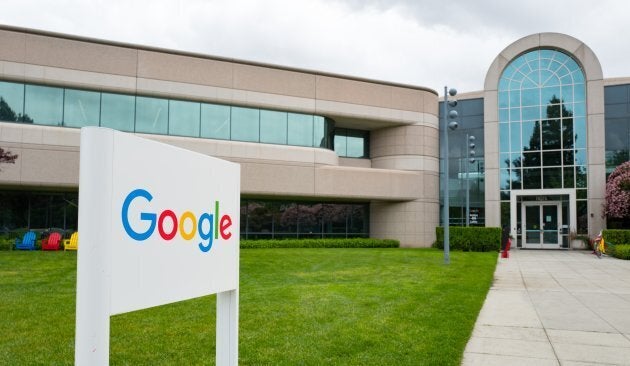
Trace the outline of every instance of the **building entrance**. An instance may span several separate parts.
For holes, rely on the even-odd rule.
[[[523,242],[523,248],[540,249],[557,249],[561,248],[562,239],[561,238],[562,232],[561,228],[563,227],[562,220],[561,202],[546,201],[544,202],[523,202],[522,207],[522,226],[521,231],[524,235]]]

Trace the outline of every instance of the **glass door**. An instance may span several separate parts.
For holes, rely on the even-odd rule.
[[[535,249],[555,249],[560,248],[560,239],[562,223],[561,210],[561,204],[558,202],[527,202],[522,205],[522,211],[524,226],[521,231],[524,233],[523,247]]]

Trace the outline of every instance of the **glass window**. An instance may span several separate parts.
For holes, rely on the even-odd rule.
[[[168,100],[159,98],[143,97],[136,97],[136,119],[135,132],[157,134],[167,134],[168,130]]]
[[[346,156],[347,154],[347,148],[346,150],[347,143],[347,139],[346,135],[347,133],[345,129],[337,129],[335,130],[334,141],[334,150],[337,154],[339,156]]]
[[[499,125],[499,141],[500,151],[503,152],[508,152],[510,151],[509,142],[509,133],[510,125],[508,124],[502,123],[500,124]]]
[[[266,143],[287,144],[287,113],[283,112],[271,111],[262,110],[260,114],[260,141]]]
[[[81,90],[66,89],[64,103],[64,120],[63,125],[68,127],[99,126],[100,114],[101,93]]]
[[[527,122],[522,122],[522,146],[524,151],[530,150],[540,150],[540,127],[538,121],[531,121]]]
[[[528,169],[523,169],[523,189],[541,189],[541,175],[540,168],[530,168]]]
[[[500,189],[503,190],[509,190],[511,181],[510,178],[510,170],[508,169],[500,169]]]
[[[522,120],[536,120],[540,119],[540,109],[537,105],[533,107],[523,107],[522,110]]]
[[[24,84],[5,82],[0,82],[0,120],[14,122],[23,121],[24,101]],[[26,119],[26,122],[33,122],[29,119]]]
[[[498,104],[499,108],[507,108],[508,106],[508,93],[509,92],[505,91],[498,94]]]
[[[586,148],[586,120],[583,116],[578,118],[574,118],[573,121],[574,125],[575,147],[580,148]]]
[[[561,142],[562,138],[560,126],[560,120],[554,120],[546,120],[542,122],[542,144],[544,150],[555,149],[561,149]]]
[[[562,161],[561,156],[561,152],[559,151],[553,151],[549,152],[543,152],[543,166],[560,166]]]
[[[574,151],[572,150],[565,150],[567,151],[563,151],[563,161],[564,165],[574,165]]]
[[[106,93],[102,93],[101,110],[101,126],[123,131],[134,132],[135,108],[135,97],[128,95]]]
[[[200,137],[200,103],[175,100],[169,100],[169,112],[168,131],[169,135],[173,135],[197,137]]]
[[[544,106],[544,104],[555,103],[559,103],[561,94],[560,91],[560,87],[546,87],[541,89],[541,101]]]
[[[574,167],[565,167],[563,170],[564,175],[564,179],[563,183],[565,188],[573,188],[575,183],[574,182]]]
[[[288,116],[288,144],[296,146],[312,146],[313,138],[313,116],[301,114],[289,113]]]
[[[523,155],[523,167],[536,167],[541,166],[540,152],[524,152]]]
[[[540,90],[538,89],[529,89],[527,90],[523,90],[522,93],[522,105],[525,106],[536,106],[540,104]]]
[[[231,139],[236,141],[257,142],[259,141],[259,117],[260,111],[257,109],[237,107],[231,107]]]
[[[576,149],[575,152],[575,165],[586,165],[587,163],[587,150],[585,149]]]
[[[510,154],[508,153],[501,153],[499,162],[501,168],[509,168],[511,167],[511,163]]]
[[[562,188],[562,181],[563,175],[562,168],[543,168],[543,188]]]
[[[311,146],[318,147],[327,147],[326,136],[327,136],[326,131],[326,121],[324,117],[314,116],[313,123],[314,123],[313,134],[313,145]]]
[[[231,110],[229,106],[209,104],[201,104],[201,137],[216,139],[230,140],[230,116]]]
[[[563,119],[562,122],[562,144],[563,149],[569,149],[573,148],[573,119],[568,118],[570,119]]]
[[[64,90],[61,88],[33,85],[26,85],[25,94],[25,114],[31,118],[35,124],[60,126],[63,118],[63,94]]]
[[[366,143],[364,143],[365,139],[364,134],[360,131],[348,130],[347,141],[347,147],[346,145],[347,152],[346,156],[348,157],[361,158],[366,156],[364,148]]]

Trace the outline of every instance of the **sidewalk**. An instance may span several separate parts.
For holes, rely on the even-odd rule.
[[[630,365],[630,262],[606,257],[599,259],[588,251],[553,251],[511,250],[509,259],[499,259],[492,288],[489,292],[474,328],[473,334],[467,345],[462,365],[540,365]]]

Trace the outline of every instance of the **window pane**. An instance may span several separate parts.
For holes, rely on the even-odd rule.
[[[524,152],[523,155],[523,167],[536,167],[541,166],[541,163],[540,152]]]
[[[64,108],[64,126],[69,127],[99,126],[100,112],[100,101],[101,97],[100,93],[80,90],[66,89],[65,93]]]
[[[334,141],[334,150],[338,156],[346,157],[346,147],[347,143],[346,130],[344,129],[337,129],[335,130]]]
[[[574,118],[574,129],[575,143],[575,147],[580,148],[586,148],[586,122],[585,118],[581,117],[579,118]]]
[[[510,178],[510,170],[506,169],[500,169],[500,189],[503,190],[509,190],[511,181]]]
[[[288,144],[298,146],[312,146],[313,138],[313,116],[301,114],[289,113],[288,116]]]
[[[228,140],[230,139],[230,106],[207,104],[201,104],[201,137]]]
[[[559,120],[546,120],[542,122],[542,139],[543,149],[547,150],[552,149],[561,149],[561,139],[562,139]]]
[[[573,188],[574,186],[574,167],[567,167],[569,168],[564,168],[563,172],[564,174],[564,188]]]
[[[543,188],[562,188],[562,168],[544,168],[543,171]]]
[[[511,163],[510,154],[508,153],[501,153],[500,156],[500,161],[499,161],[501,169],[502,168],[509,168],[511,167]]]
[[[200,123],[200,103],[172,100],[171,100],[169,102],[169,110],[168,131],[169,135],[189,136],[194,137],[199,137]]]
[[[259,110],[257,109],[235,107],[231,107],[231,139],[238,141],[259,142]]]
[[[122,131],[134,132],[135,106],[135,99],[133,96],[107,93],[102,93],[101,124],[102,127],[106,127]]]
[[[326,147],[326,122],[324,117],[314,116],[313,141],[313,145],[311,146],[318,147]]]
[[[561,164],[561,152],[559,151],[553,151],[549,152],[544,152],[543,155],[543,166],[560,166]]]
[[[364,140],[365,142],[364,134],[360,131],[353,131],[349,130],[347,137],[347,147],[346,145],[347,153],[346,157],[351,157],[360,158],[365,157]]]
[[[562,131],[563,149],[569,149],[573,148],[573,120],[569,118],[570,119],[563,119],[562,124]]]
[[[283,112],[261,110],[260,115],[260,141],[266,143],[287,144],[287,113]]]
[[[523,106],[536,106],[540,104],[540,90],[538,89],[529,89],[527,90],[523,90],[522,93],[522,102]]]
[[[25,113],[32,119],[35,124],[60,126],[62,121],[63,109],[63,89],[61,88],[31,85],[26,85],[25,100]]]
[[[537,189],[541,188],[541,174],[539,168],[532,169],[523,169],[523,189]]]
[[[509,142],[509,138],[510,124],[505,123],[501,123],[500,125],[499,123],[499,140],[500,152],[508,152],[510,151]]]
[[[159,98],[141,97],[136,97],[136,132],[158,134],[167,134],[168,130],[168,100]]]
[[[540,129],[540,123],[537,121],[533,122],[522,122],[522,145],[524,151],[531,150],[540,150],[540,135],[539,137]]]
[[[586,165],[587,163],[587,150],[583,149],[576,149],[575,152],[575,165]]]
[[[22,121],[24,102],[24,84],[5,82],[0,82],[0,120],[5,121],[11,121],[13,122]],[[28,123],[33,121],[27,120]]]

